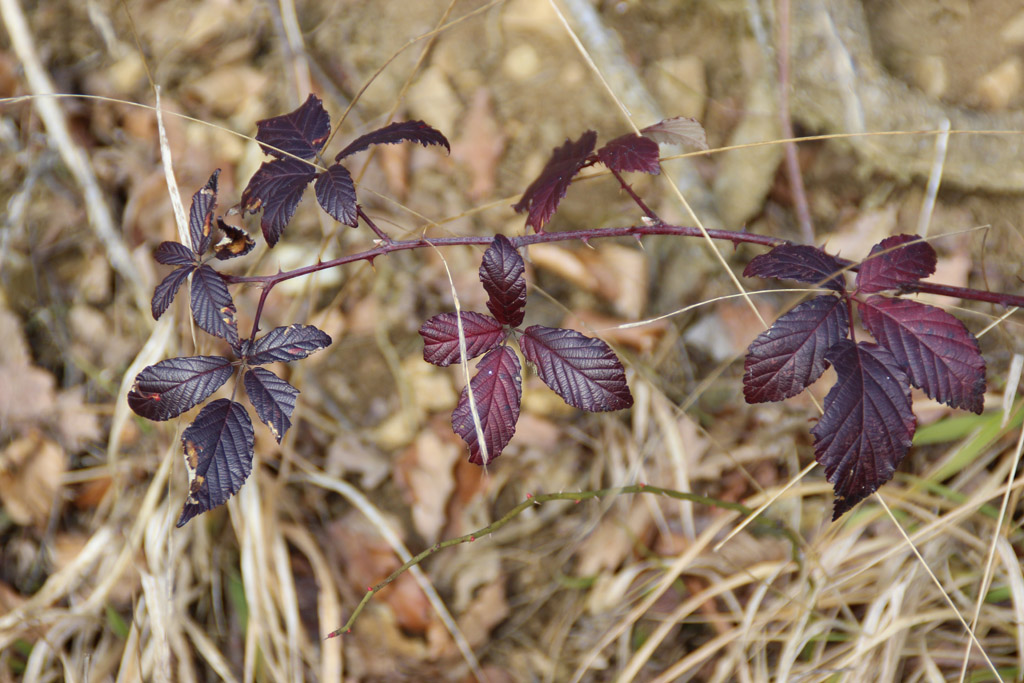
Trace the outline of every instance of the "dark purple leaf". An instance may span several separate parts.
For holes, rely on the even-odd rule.
[[[209,249],[213,219],[213,215],[216,204],[217,184],[220,171],[218,168],[211,176],[206,185],[194,194],[191,203],[189,220],[190,236],[195,253],[201,257]]]
[[[316,351],[325,348],[332,343],[330,336],[313,326],[294,324],[289,326],[275,328],[256,341],[251,350],[244,354],[247,362],[252,365],[266,364],[279,361],[288,362],[304,358]]]
[[[159,319],[172,302],[181,286],[195,267],[190,265],[177,268],[170,273],[155,287],[154,294],[151,304],[151,311],[154,319]]]
[[[825,398],[823,416],[811,431],[815,439],[816,460],[825,467],[825,473],[835,490],[833,521],[876,490],[893,476],[895,470],[910,448],[917,421],[911,409],[910,387],[908,378],[889,351],[878,345],[841,340],[825,356],[837,371],[838,379]]]
[[[486,453],[480,447],[470,405],[467,387],[463,389],[459,402],[452,414],[453,429],[470,447],[470,462],[480,465],[487,464],[499,456],[512,437],[519,417],[522,389],[521,366],[515,353],[509,346],[502,346],[488,352],[477,365],[477,373],[470,382],[473,392],[473,396],[485,441]]]
[[[315,168],[305,162],[290,158],[286,158],[263,163],[251,179],[242,194],[241,203],[243,209],[253,214],[262,209],[261,228],[268,245],[273,247],[294,215],[296,209],[306,187],[316,174]]]
[[[828,349],[848,334],[849,322],[848,310],[843,299],[833,296],[820,296],[800,304],[781,317],[767,330],[761,333],[751,344],[745,361],[744,396],[748,403],[779,401],[796,395],[818,379],[827,367],[825,356]]]
[[[598,159],[609,169],[619,172],[641,172],[656,175],[660,174],[659,153],[658,143],[651,139],[634,134],[626,134],[609,142],[597,151]]]
[[[193,517],[223,504],[240,489],[252,469],[254,438],[252,423],[244,406],[228,399],[218,399],[205,406],[196,419],[183,433],[182,442],[189,482],[189,492],[176,527],[182,527]]]
[[[957,318],[936,307],[905,299],[871,296],[858,307],[865,326],[880,344],[891,351],[900,367],[906,371],[913,385],[924,390],[929,397],[954,407],[982,413],[985,387],[985,364],[976,339]]]
[[[393,123],[358,137],[347,146],[335,157],[336,161],[364,150],[374,144],[394,144],[407,141],[416,142],[424,146],[440,145],[450,152],[450,144],[443,134],[421,121],[406,121]]]
[[[357,227],[357,202],[355,185],[348,170],[340,164],[334,164],[324,172],[317,176],[314,187],[317,199],[322,208],[337,221],[352,227]]]
[[[290,158],[282,152],[306,159],[311,159],[318,154],[326,142],[331,130],[330,119],[321,101],[316,95],[310,94],[305,102],[297,109],[287,114],[258,121],[256,138],[264,152],[279,158]]]
[[[834,257],[815,247],[804,245],[780,245],[768,252],[757,256],[748,263],[743,274],[746,277],[776,278],[792,280],[819,285],[841,293],[845,291],[845,280],[841,272],[844,266]]]
[[[521,324],[524,318],[526,295],[526,282],[524,276],[524,260],[508,238],[498,233],[484,254],[479,272],[480,279],[489,296],[487,307],[499,322],[515,327]]]
[[[255,242],[244,229],[230,225],[218,218],[217,221],[219,229],[224,233],[225,237],[214,246],[215,257],[219,260],[227,260],[248,254],[255,247]]]
[[[163,421],[176,417],[202,402],[211,395],[231,377],[233,371],[232,362],[228,358],[213,356],[194,356],[168,359],[147,367],[137,376],[127,397],[129,405],[135,413],[150,420]]]
[[[536,366],[541,379],[567,403],[579,409],[594,412],[619,410],[632,406],[633,400],[626,381],[623,366],[609,346],[601,340],[587,337],[573,330],[535,325],[526,329],[520,340],[520,346],[525,358]]]
[[[453,311],[434,316],[426,321],[418,331],[424,341],[424,361],[443,367],[460,361],[458,329],[458,319]],[[461,318],[468,358],[474,358],[497,347],[504,338],[504,329],[501,323],[490,316],[474,312],[462,311]]]
[[[267,369],[257,367],[250,370],[244,375],[244,383],[247,394],[260,420],[266,424],[279,444],[291,425],[290,417],[294,409],[299,390]]]
[[[862,292],[869,293],[892,289],[907,289],[923,278],[930,276],[936,270],[937,256],[933,247],[916,235],[899,234],[885,239],[873,247],[868,257],[860,266],[856,281],[858,289]]]
[[[527,225],[532,226],[536,232],[540,232],[553,214],[561,200],[565,195],[573,178],[588,161],[596,143],[597,135],[595,131],[588,130],[576,141],[567,140],[563,145],[554,149],[551,156],[539,175],[528,187],[517,204],[512,207],[517,213],[528,212]]]
[[[706,131],[696,119],[681,116],[663,120],[640,130],[641,134],[660,144],[670,144],[694,147],[700,150],[708,150]]]
[[[163,241],[157,248],[154,255],[156,260],[161,264],[178,266],[196,264],[197,260],[195,254],[186,246],[177,242]]]
[[[226,284],[220,275],[207,264],[196,269],[193,276],[191,288],[191,307],[194,319],[199,327],[211,334],[226,339],[233,347],[238,345],[236,310]]]

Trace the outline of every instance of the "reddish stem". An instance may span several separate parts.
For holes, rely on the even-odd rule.
[[[609,168],[610,171],[617,180],[622,188],[639,207],[649,219],[659,224],[663,223],[659,216],[652,210],[648,206],[632,189],[630,185],[628,185],[617,171]]]

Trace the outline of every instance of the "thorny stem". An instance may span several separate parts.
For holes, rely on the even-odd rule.
[[[654,494],[737,512],[746,515],[752,514],[753,509],[739,503],[643,484],[596,490],[542,494],[528,497],[493,523],[471,533],[437,543],[411,558],[378,584],[369,588],[344,625],[340,628],[327,634],[326,638],[334,638],[349,631],[364,608],[374,596],[397,579],[402,574],[413,566],[417,565],[433,554],[445,548],[477,540],[499,530],[528,508],[548,502],[558,500],[579,502],[591,499],[628,494]],[[792,542],[794,558],[798,558],[800,539],[792,530],[765,519],[758,518],[755,522],[765,531],[784,535]]]
[[[659,216],[652,210],[648,206],[633,190],[631,186],[625,182],[620,173],[613,169],[609,169],[622,188],[638,206],[644,212],[646,216],[657,224],[662,224],[663,222]]]
[[[357,215],[365,222],[384,244],[389,244],[393,242],[392,238],[381,230],[363,210],[362,207],[357,205]]]

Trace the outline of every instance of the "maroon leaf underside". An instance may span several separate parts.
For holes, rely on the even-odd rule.
[[[823,415],[811,432],[815,439],[816,460],[825,467],[826,478],[834,485],[835,495],[833,521],[876,490],[893,476],[895,470],[910,448],[917,421],[911,409],[910,387],[908,378],[889,351],[879,345],[841,340],[825,355],[835,368],[839,378],[825,398]]]
[[[197,325],[208,333],[226,339],[233,347],[238,345],[236,310],[226,284],[217,271],[206,264],[196,269],[193,275],[191,289],[191,309]]]
[[[269,370],[257,367],[249,370],[244,377],[244,383],[247,394],[259,418],[271,431],[279,444],[291,425],[290,417],[294,410],[299,390]]]
[[[453,311],[434,316],[426,321],[418,331],[424,341],[423,357],[426,362],[443,367],[460,361],[458,326],[458,319]],[[494,318],[480,313],[463,311],[461,317],[468,359],[474,358],[495,348],[501,343],[505,335],[503,325]]]
[[[289,362],[304,358],[317,351],[327,347],[332,343],[331,337],[314,326],[295,324],[275,328],[256,341],[244,355],[247,362],[251,365],[257,365],[275,362]]]
[[[848,311],[843,298],[825,295],[803,302],[781,317],[767,330],[761,333],[750,345],[744,367],[744,397],[748,403],[780,401],[798,394],[817,380],[827,367],[825,356],[829,348],[847,336],[849,327]]]
[[[750,261],[743,272],[744,277],[779,278],[819,285],[841,293],[845,291],[845,280],[841,273],[843,266],[837,259],[818,248],[806,245],[780,245],[766,253],[757,256]]]
[[[536,232],[540,232],[554,213],[565,194],[573,178],[587,162],[595,146],[597,135],[595,131],[588,130],[576,141],[567,140],[564,144],[554,149],[551,156],[539,175],[527,188],[519,202],[512,207],[517,213],[528,212],[527,225],[533,227]]]
[[[316,175],[315,168],[304,162],[290,158],[285,158],[263,163],[250,180],[242,195],[241,202],[242,208],[253,214],[262,209],[261,228],[264,236],[269,246],[273,247],[294,215],[305,188]]]
[[[163,241],[157,248],[154,254],[155,259],[160,263],[166,265],[192,265],[197,263],[197,259],[194,253],[186,246],[177,242],[167,241]]]
[[[233,368],[230,359],[214,356],[195,356],[168,359],[143,369],[136,378],[127,397],[128,404],[136,414],[154,421],[164,421],[178,416],[202,402],[223,385],[232,376]]]
[[[688,146],[703,150],[709,149],[705,130],[697,120],[693,118],[680,116],[666,119],[646,127],[640,131],[642,135],[651,139],[659,144],[668,144]]]
[[[937,263],[937,255],[933,247],[916,235],[901,234],[886,238],[872,248],[868,258],[861,264],[856,279],[856,285],[861,292],[870,293],[891,289],[909,289],[920,280],[934,273]]]
[[[197,515],[223,504],[238,491],[251,472],[253,455],[254,435],[252,423],[244,406],[228,399],[219,399],[207,405],[181,436],[189,480],[189,491],[176,527],[181,527]]]
[[[328,138],[331,129],[329,116],[319,97],[310,94],[305,102],[297,109],[285,115],[258,121],[256,138],[264,152],[279,158],[287,158],[289,154],[305,159],[311,159],[319,153]]]
[[[892,352],[897,362],[907,373],[913,385],[924,390],[929,397],[956,408],[960,408],[981,414],[983,408],[985,385],[985,364],[976,339],[957,318],[936,307],[907,299],[872,296],[858,306],[865,326],[878,342]]]
[[[224,238],[214,245],[214,254],[217,259],[223,261],[243,256],[249,253],[255,246],[255,242],[244,229],[230,225],[218,218],[217,223],[219,228],[224,234]]]
[[[526,289],[526,282],[523,274],[525,269],[524,260],[508,238],[499,234],[494,239],[484,254],[479,272],[479,276],[485,290],[489,296],[487,307],[500,323],[515,327],[522,323],[525,315]]]
[[[597,151],[597,155],[602,164],[617,172],[641,172],[656,175],[660,174],[659,151],[658,143],[652,139],[634,134],[626,134],[609,142]]]
[[[633,403],[622,364],[608,345],[599,339],[590,338],[572,330],[535,325],[526,329],[520,340],[520,347],[525,358],[536,366],[541,379],[567,403],[579,409],[594,412],[612,411],[630,407]]]
[[[450,144],[443,134],[422,121],[414,121],[396,122],[358,137],[347,146],[335,157],[335,161],[339,161],[346,157],[364,150],[374,144],[395,144],[407,141],[419,143],[424,146],[437,145],[442,146],[450,153]]]
[[[314,186],[316,196],[321,208],[339,222],[352,227],[356,227],[358,223],[356,189],[352,178],[348,170],[339,164],[335,164],[317,176]]]
[[[213,222],[213,215],[216,204],[217,184],[220,168],[211,175],[206,185],[193,195],[190,210],[189,223],[190,235],[193,248],[196,254],[201,257],[209,247]]]
[[[515,353],[509,346],[502,346],[489,351],[477,365],[477,372],[470,382],[484,438],[486,453],[481,449],[470,405],[468,389],[464,388],[457,406],[452,414],[452,429],[468,444],[470,451],[470,462],[480,465],[488,464],[500,455],[513,436],[520,412],[522,389],[521,366]]]
[[[170,273],[155,287],[151,305],[151,312],[155,320],[159,319],[171,304],[181,286],[196,267],[189,265],[177,268]]]

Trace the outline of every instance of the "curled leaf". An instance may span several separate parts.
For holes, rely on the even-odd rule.
[[[597,135],[595,131],[589,129],[575,141],[568,140],[562,145],[554,149],[551,156],[537,178],[527,187],[518,203],[512,207],[517,213],[528,212],[527,225],[532,226],[536,232],[541,232],[565,195],[572,180],[588,161],[596,143]]]

